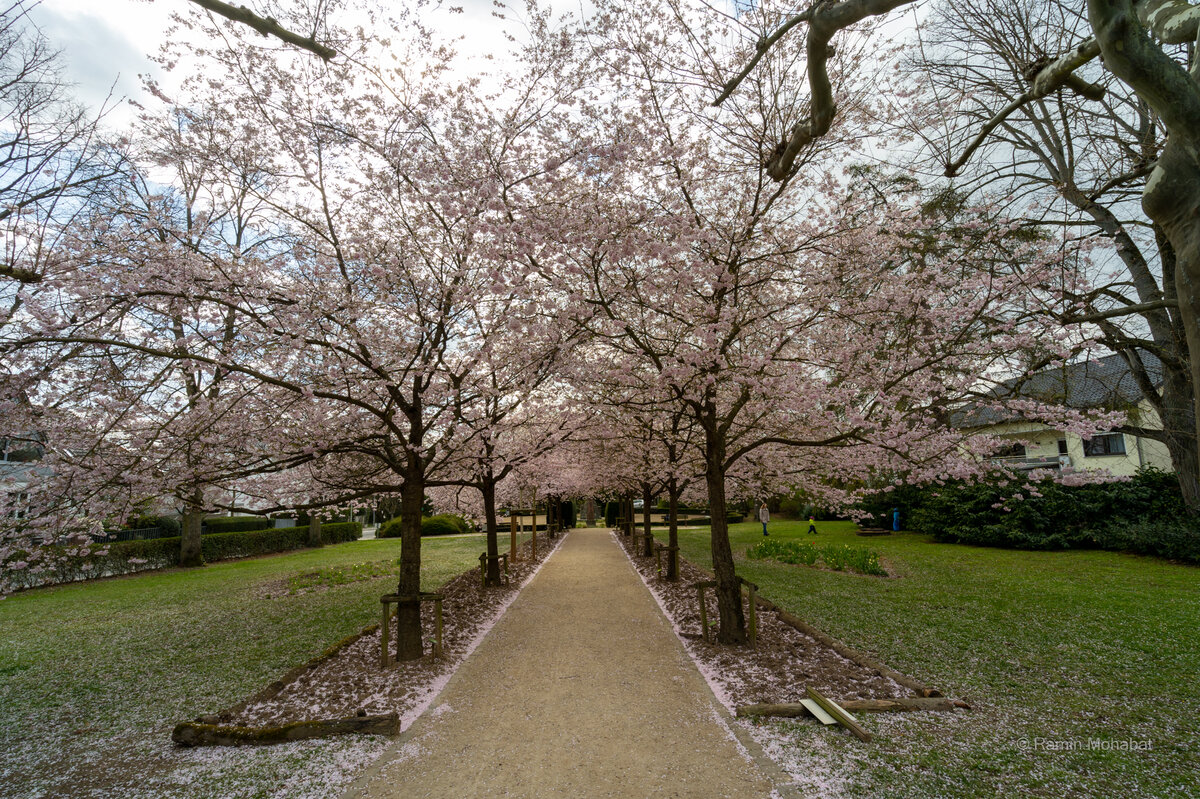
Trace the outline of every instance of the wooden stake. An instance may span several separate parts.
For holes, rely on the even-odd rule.
[[[381,600],[382,610],[381,633],[382,637],[381,646],[381,659],[380,666],[385,669],[388,667],[390,660],[388,649],[390,628],[390,617],[388,600]]]
[[[443,615],[442,598],[439,596],[435,601],[435,644],[433,653],[435,657],[441,657],[443,653]]]
[[[860,712],[904,712],[927,711],[953,711],[957,709],[970,709],[969,705],[965,702],[943,698],[904,697],[885,699],[849,699],[837,700],[837,704],[847,711]],[[737,707],[735,712],[738,717],[764,716],[787,717],[802,717],[808,714],[809,703],[813,700],[803,700],[799,703],[754,704]]]
[[[749,640],[751,647],[756,647],[757,631],[756,608],[756,586],[752,583],[746,583],[748,592],[749,610]]]
[[[709,642],[709,632],[707,620],[707,613],[705,603],[705,593],[703,585],[697,585],[698,597],[703,640]]]

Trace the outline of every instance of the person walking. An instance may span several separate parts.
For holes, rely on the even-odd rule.
[[[767,528],[767,525],[770,519],[769,511],[765,500],[761,505],[758,512],[758,518],[762,524],[764,537],[769,535]]]
[[[818,532],[815,526],[815,517],[810,514],[808,533],[815,535],[819,533]]]

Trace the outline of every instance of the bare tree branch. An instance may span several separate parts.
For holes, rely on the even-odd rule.
[[[1196,41],[1200,27],[1200,6],[1191,5],[1187,0],[1145,0],[1137,6],[1138,17],[1151,30],[1154,35],[1166,44],[1183,44]]]
[[[995,114],[983,127],[957,160],[947,165],[945,172],[946,177],[955,177],[975,152],[998,126],[1012,113],[1029,102],[1043,98],[1064,88],[1070,88],[1079,94],[1093,100],[1103,99],[1104,87],[1088,83],[1074,75],[1074,71],[1099,55],[1100,49],[1096,39],[1092,37],[1080,43],[1075,49],[1042,67],[1033,78],[1029,89]]]
[[[318,42],[312,37],[301,36],[281,26],[275,19],[268,17],[261,17],[245,6],[234,6],[220,0],[189,0],[193,3],[211,12],[252,28],[264,36],[271,36],[317,55],[325,61],[329,61],[338,54],[335,50]]]
[[[1071,324],[1093,322],[1130,315],[1141,314],[1149,311],[1167,308],[1178,308],[1178,302],[1174,300],[1164,300],[1135,304],[1113,309],[1106,311],[1087,314],[1062,317],[1062,323]]]
[[[810,8],[805,11],[793,16],[782,24],[770,35],[759,40],[756,46],[756,52],[754,56],[739,74],[724,85],[722,93],[713,102],[713,106],[719,106],[728,98],[752,71],[769,49],[796,25],[811,19],[814,8]]]
[[[829,42],[836,33],[870,16],[881,16],[914,0],[844,0],[836,3],[818,3],[805,13],[810,16],[807,46],[807,65],[811,96],[809,117],[793,126],[787,138],[779,144],[767,164],[767,174],[777,182],[785,180],[801,150],[813,141],[827,133],[837,112],[827,66],[830,55]]]

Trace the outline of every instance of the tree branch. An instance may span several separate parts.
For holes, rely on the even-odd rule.
[[[1064,88],[1070,88],[1087,99],[1098,100],[1103,99],[1104,91],[1103,87],[1086,82],[1074,75],[1074,71],[1099,55],[1100,47],[1095,37],[1090,37],[1074,49],[1044,66],[1033,78],[1029,89],[1000,110],[987,122],[958,159],[947,165],[945,172],[946,177],[954,177],[994,130],[1016,110],[1028,103],[1045,97]]]
[[[815,8],[810,8],[792,17],[784,22],[768,37],[760,38],[756,46],[756,52],[754,56],[739,74],[725,84],[721,93],[713,102],[713,106],[719,106],[728,98],[752,71],[769,49],[794,27],[802,22],[810,20]]]
[[[252,28],[263,35],[277,38],[287,43],[310,52],[327,61],[337,55],[337,51],[319,43],[312,37],[305,37],[288,30],[282,26],[273,18],[259,16],[245,6],[234,6],[220,0],[189,0],[193,3],[211,12]]]
[[[1061,321],[1066,324],[1073,324],[1095,322],[1107,319],[1144,313],[1148,311],[1169,308],[1178,308],[1178,302],[1174,300],[1160,300],[1125,306],[1107,311],[1075,316],[1064,316]]]
[[[22,283],[36,283],[41,282],[43,276],[32,270],[0,264],[0,277],[8,277]]]
[[[1138,6],[1138,17],[1163,43],[1175,45],[1195,42],[1200,32],[1200,6],[1193,5],[1186,0],[1143,0]]]
[[[1200,134],[1200,89],[1185,69],[1162,51],[1149,37],[1139,21],[1130,0],[1088,0],[1089,19],[1101,48],[1107,68],[1128,85],[1161,117],[1172,137],[1184,137],[1194,146]],[[1167,27],[1165,18],[1160,17],[1160,27]]]
[[[807,47],[807,65],[811,96],[809,117],[793,126],[787,138],[779,144],[767,163],[766,172],[776,183],[785,180],[791,171],[796,158],[802,149],[829,131],[836,113],[833,91],[828,72],[829,42],[836,33],[870,16],[880,16],[915,0],[844,0],[836,3],[818,3],[808,12],[810,19]]]

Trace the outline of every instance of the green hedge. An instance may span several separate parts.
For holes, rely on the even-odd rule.
[[[1148,468],[1127,481],[1066,487],[1047,478],[1027,483],[1000,473],[977,483],[956,482],[942,486],[912,487],[886,494],[881,508],[894,502],[910,515],[901,518],[904,528],[931,535],[938,541],[1021,549],[1044,550],[1075,548],[1099,548],[1126,551],[1200,562],[1200,522],[1188,518],[1175,475]]]
[[[323,544],[336,544],[360,539],[362,535],[362,524],[357,522],[322,523],[321,531]]]
[[[462,517],[454,514],[438,514],[440,515],[422,517],[421,526],[421,537],[460,534],[474,532],[474,527],[469,521]],[[397,517],[381,524],[376,533],[376,538],[396,538],[401,537],[401,519]]]
[[[96,577],[137,572],[175,566],[179,560],[181,536],[164,538],[116,542],[96,545],[96,550],[105,549],[103,554],[95,552],[84,557],[64,559],[55,564],[53,569],[40,575],[30,575],[26,587],[68,582]],[[203,559],[208,562],[295,550],[307,547],[308,527],[294,527],[204,535],[201,540]],[[355,522],[323,524],[321,530],[323,544],[335,544],[360,539],[363,525]]]
[[[274,521],[265,517],[209,517],[204,520],[204,533],[209,534],[216,534],[271,529]]]

